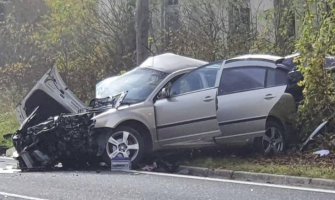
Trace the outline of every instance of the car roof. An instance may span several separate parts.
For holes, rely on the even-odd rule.
[[[245,55],[244,55],[232,58],[226,61],[226,63],[228,63],[238,61],[254,60],[265,61],[276,63],[279,63],[283,61],[284,59],[284,57],[276,56],[272,55],[260,54],[247,54]]]
[[[192,68],[201,66],[206,64],[209,63],[205,61],[192,58],[178,55],[171,53],[166,53],[159,55],[150,57],[145,60],[139,67],[140,68],[149,68],[157,70],[168,73],[171,73],[180,70],[188,68]]]

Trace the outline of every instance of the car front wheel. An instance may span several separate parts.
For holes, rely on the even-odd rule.
[[[142,157],[144,152],[144,143],[143,138],[135,129],[128,127],[119,127],[114,131],[108,134],[104,159],[107,164],[110,164],[111,160],[112,159],[118,157],[129,158],[134,165],[138,164]]]

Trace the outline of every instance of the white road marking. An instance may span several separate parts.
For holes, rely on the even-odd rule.
[[[6,157],[0,156],[0,161],[1,159],[10,160],[15,160],[15,159],[10,157]]]
[[[200,177],[187,175],[171,174],[153,172],[137,171],[133,171],[133,170],[130,172],[136,173],[152,175],[163,176],[181,178],[193,179],[198,180],[203,180],[220,182],[229,183],[242,184],[247,185],[260,186],[276,188],[285,189],[296,190],[312,192],[318,192],[322,193],[335,194],[335,190],[319,189],[314,188],[310,188],[295,186],[279,185],[275,184],[263,183],[250,182],[244,181],[231,180],[227,179],[223,179],[204,177]]]
[[[4,169],[0,168],[0,174],[7,174],[21,172],[21,170],[15,169]]]
[[[0,192],[0,195],[7,197],[12,197],[28,200],[46,200],[48,199],[44,199],[33,197],[23,195],[8,193],[4,192]]]

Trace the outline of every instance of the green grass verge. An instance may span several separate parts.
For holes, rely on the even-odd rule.
[[[185,165],[193,166],[204,167],[212,169],[224,169],[238,171],[243,171],[261,173],[266,173],[283,175],[300,176],[306,177],[317,178],[335,179],[335,165],[328,162],[318,161],[314,162],[296,161],[293,162],[288,159],[287,163],[283,162],[277,162],[276,158],[268,159],[243,158],[233,157],[226,158],[200,158],[193,160],[184,162]]]
[[[3,147],[8,148],[12,146],[12,142],[4,139],[3,136],[4,135],[8,133],[13,133],[18,129],[19,125],[16,118],[15,114],[12,110],[12,112],[1,112],[0,115],[0,147]]]

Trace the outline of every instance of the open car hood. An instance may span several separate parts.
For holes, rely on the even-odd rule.
[[[84,103],[77,98],[68,88],[62,79],[56,67],[53,67],[49,70],[48,70],[32,89],[17,106],[16,111],[19,122],[22,124],[27,117],[34,111],[36,107],[39,107],[38,111],[38,115],[35,116],[36,123],[41,122],[49,118],[49,117],[58,115],[62,113],[78,113],[81,109],[85,108]]]

